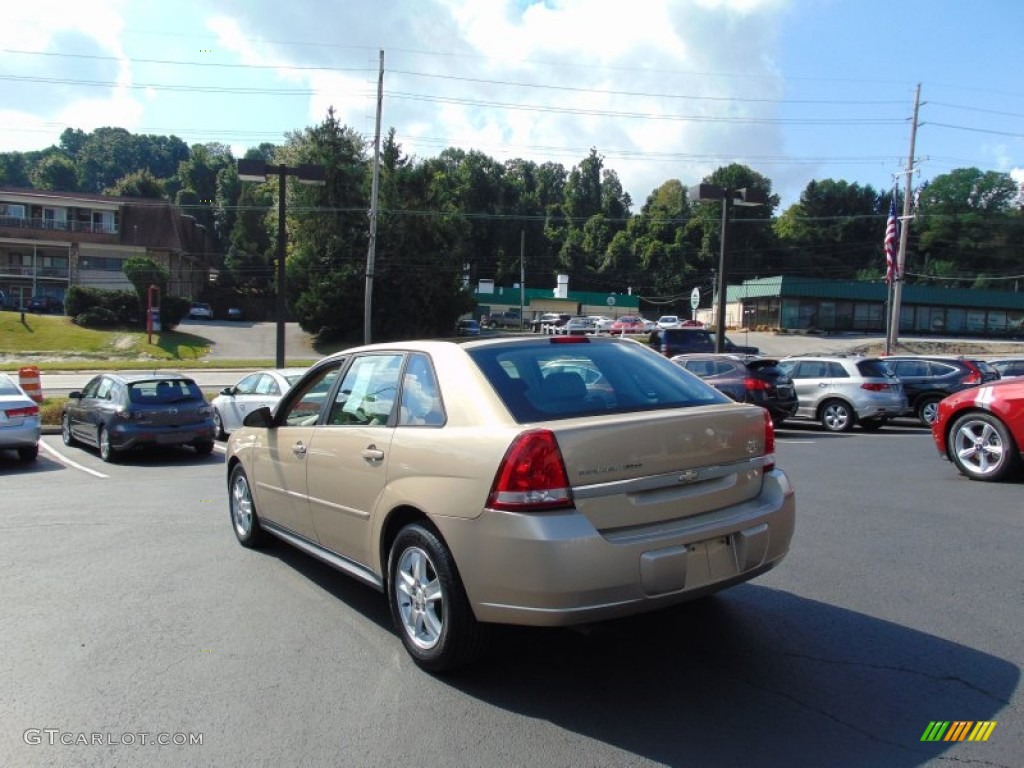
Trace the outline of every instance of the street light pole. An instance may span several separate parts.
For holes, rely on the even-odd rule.
[[[286,177],[290,175],[297,177],[299,183],[322,186],[326,183],[326,171],[323,166],[304,164],[292,167],[284,164],[270,165],[261,160],[253,159],[239,159],[238,164],[239,180],[265,183],[272,175],[277,175],[279,180],[278,199],[278,220],[275,312],[276,316],[276,345],[275,368],[285,368],[286,269]]]
[[[728,282],[727,275],[728,235],[729,211],[731,206],[756,206],[765,204],[768,200],[760,190],[749,188],[727,188],[707,183],[702,183],[689,189],[689,200],[694,201],[722,200],[722,213],[720,243],[721,244],[717,286],[718,298],[715,314],[716,336],[716,352],[721,353],[725,351],[725,332]]]
[[[718,282],[718,303],[716,309],[716,353],[723,353],[725,349],[726,302],[727,294],[727,249],[728,215],[730,200],[730,195],[723,190],[722,201],[722,212]]]
[[[277,170],[279,181],[278,219],[277,250],[277,285],[275,309],[276,319],[276,328],[275,367],[280,369],[285,367],[285,326],[286,304],[285,290],[286,280],[286,226],[285,222],[286,202],[286,169],[284,165],[280,165]]]

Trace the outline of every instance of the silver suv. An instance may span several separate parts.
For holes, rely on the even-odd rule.
[[[833,432],[847,432],[857,423],[865,430],[876,430],[907,408],[907,401],[901,382],[889,372],[882,360],[870,357],[828,355],[790,357],[779,362],[779,368],[793,380],[799,403],[796,417],[820,421],[823,428]]]

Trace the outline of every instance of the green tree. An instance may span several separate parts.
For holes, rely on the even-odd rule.
[[[962,168],[939,176],[922,187],[911,232],[917,236],[918,262],[908,261],[908,271],[931,275],[929,264],[936,262],[954,263],[965,288],[977,284],[980,277],[990,277],[1019,272],[1020,244],[1024,235],[1024,223],[1016,206],[1018,187],[1008,173],[990,171],[984,172],[976,168]]]
[[[26,154],[21,152],[5,152],[0,154],[0,186],[28,188],[32,185],[30,177],[30,166]]]
[[[103,194],[154,199],[164,199],[164,183],[158,179],[147,169],[141,169],[118,180],[112,187],[105,190]]]
[[[884,275],[884,256],[882,250],[889,198],[870,187],[839,180],[810,181],[798,201],[775,220],[773,227],[785,259],[785,273],[841,279],[852,279],[859,273]]]
[[[77,170],[73,161],[65,155],[59,152],[54,152],[47,155],[36,164],[31,173],[32,186],[37,189],[69,192],[77,190]]]
[[[369,193],[369,169],[363,136],[338,121],[332,108],[322,123],[290,134],[274,160],[293,166],[305,163],[320,165],[326,169],[326,186],[316,187],[292,183],[288,185],[288,229],[289,237],[287,298],[293,313],[303,328],[326,339],[360,337],[363,324],[363,288],[368,239],[367,216]]]
[[[772,192],[771,180],[743,165],[735,163],[718,169],[702,181],[729,190],[749,189],[761,193],[766,201],[763,205],[751,207],[730,206],[728,247],[730,283],[775,271],[778,265],[770,256],[777,251],[777,241],[770,224],[780,198]],[[695,265],[701,273],[709,276],[718,265],[721,246],[722,201],[695,202],[692,211],[693,215],[687,226],[687,237],[695,255]]]
[[[170,276],[168,270],[162,265],[147,257],[133,257],[125,260],[122,270],[126,277],[133,284],[139,303],[139,314],[145,324],[145,311],[148,305],[149,286],[156,286],[159,290],[162,306],[168,301],[167,288]]]

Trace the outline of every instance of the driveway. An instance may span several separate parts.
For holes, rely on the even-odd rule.
[[[210,340],[209,360],[276,358],[276,322],[238,322],[222,320],[195,320],[185,318],[176,330],[201,336]],[[310,336],[301,329],[297,323],[286,323],[285,347],[286,359],[317,359],[322,356],[313,349]]]

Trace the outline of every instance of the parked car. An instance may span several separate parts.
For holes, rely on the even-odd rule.
[[[1012,378],[962,390],[944,399],[938,405],[937,417],[931,426],[933,439],[941,456],[951,461],[963,475],[973,480],[988,481],[1002,480],[1019,473],[1022,465],[1022,447],[1024,443],[1024,379]]]
[[[649,345],[669,358],[682,354],[705,353],[716,353],[716,336],[714,332],[707,329],[690,327],[678,327],[680,328],[653,329],[649,338]],[[756,355],[761,354],[759,348],[753,346],[737,345],[726,336],[724,353],[740,355]]]
[[[825,430],[835,432],[847,432],[857,423],[865,430],[875,431],[906,410],[907,403],[902,384],[878,357],[838,356],[804,356],[785,358],[779,362],[779,368],[793,380],[799,402],[796,417],[817,420]]]
[[[275,536],[384,592],[398,636],[415,662],[427,670],[442,671],[470,662],[482,647],[482,624],[569,625],[628,615],[692,599],[758,576],[778,564],[788,551],[794,524],[794,490],[774,461],[774,427],[766,412],[736,403],[634,341],[601,336],[487,337],[466,342],[408,341],[349,349],[321,360],[284,396],[276,411],[258,408],[229,440],[226,461],[232,528],[241,545],[255,548]],[[600,388],[591,390],[580,370],[597,372]]]
[[[34,461],[38,454],[41,431],[40,411],[38,405],[21,387],[19,383],[6,374],[0,374],[0,450],[15,450],[20,460],[24,462]]]
[[[479,322],[474,319],[462,319],[457,321],[455,330],[456,332],[456,336],[479,336],[481,333],[481,327]]]
[[[274,407],[282,397],[301,376],[305,372],[306,368],[285,368],[259,371],[246,375],[234,385],[223,389],[211,402],[217,439],[225,439],[227,435],[241,427],[244,417],[253,410],[260,407]]]
[[[123,452],[145,447],[190,445],[198,454],[209,454],[214,447],[215,427],[211,407],[194,381],[180,374],[155,372],[143,374],[103,373],[92,378],[81,391],[72,391],[61,415],[62,442],[69,446],[79,443],[97,447],[102,461],[115,462]]]
[[[725,354],[695,354],[672,356],[671,361],[701,378],[734,400],[761,406],[769,412],[776,427],[795,414],[798,407],[798,401],[793,382],[778,366],[778,360],[766,358],[747,358]]]
[[[564,325],[573,315],[565,313],[545,313],[532,322],[532,329],[534,333],[556,333],[556,329]]]
[[[659,329],[676,328],[682,327],[682,322],[679,316],[675,315],[666,315],[660,317],[656,323]]]
[[[616,319],[609,330],[612,335],[636,334],[643,333],[643,323],[641,318],[634,316],[626,315]]]
[[[519,312],[514,310],[494,312],[490,314],[487,321],[487,325],[494,328],[522,328],[522,318]]]
[[[611,318],[601,315],[591,315],[590,318],[593,321],[595,332],[602,333],[609,333],[615,321]]]
[[[242,309],[237,307],[229,307],[226,315],[228,320],[239,321],[243,319],[244,315]]]
[[[1000,378],[998,371],[983,361],[963,357],[945,356],[894,355],[885,357],[883,361],[890,371],[900,379],[909,403],[905,415],[917,417],[924,426],[931,426],[936,416],[938,403],[947,395]]]
[[[64,310],[64,304],[62,299],[50,296],[34,296],[27,303],[26,308],[29,312],[44,313],[62,314]]]
[[[596,332],[596,327],[594,321],[588,316],[573,316],[564,324],[557,329],[557,332],[563,334],[584,334]]]
[[[1024,376],[1024,358],[1003,358],[988,361],[989,365],[993,368],[1000,374],[1000,378],[1010,378]]]
[[[214,315],[211,305],[207,303],[193,302],[190,306],[188,317],[194,319],[213,319]]]

